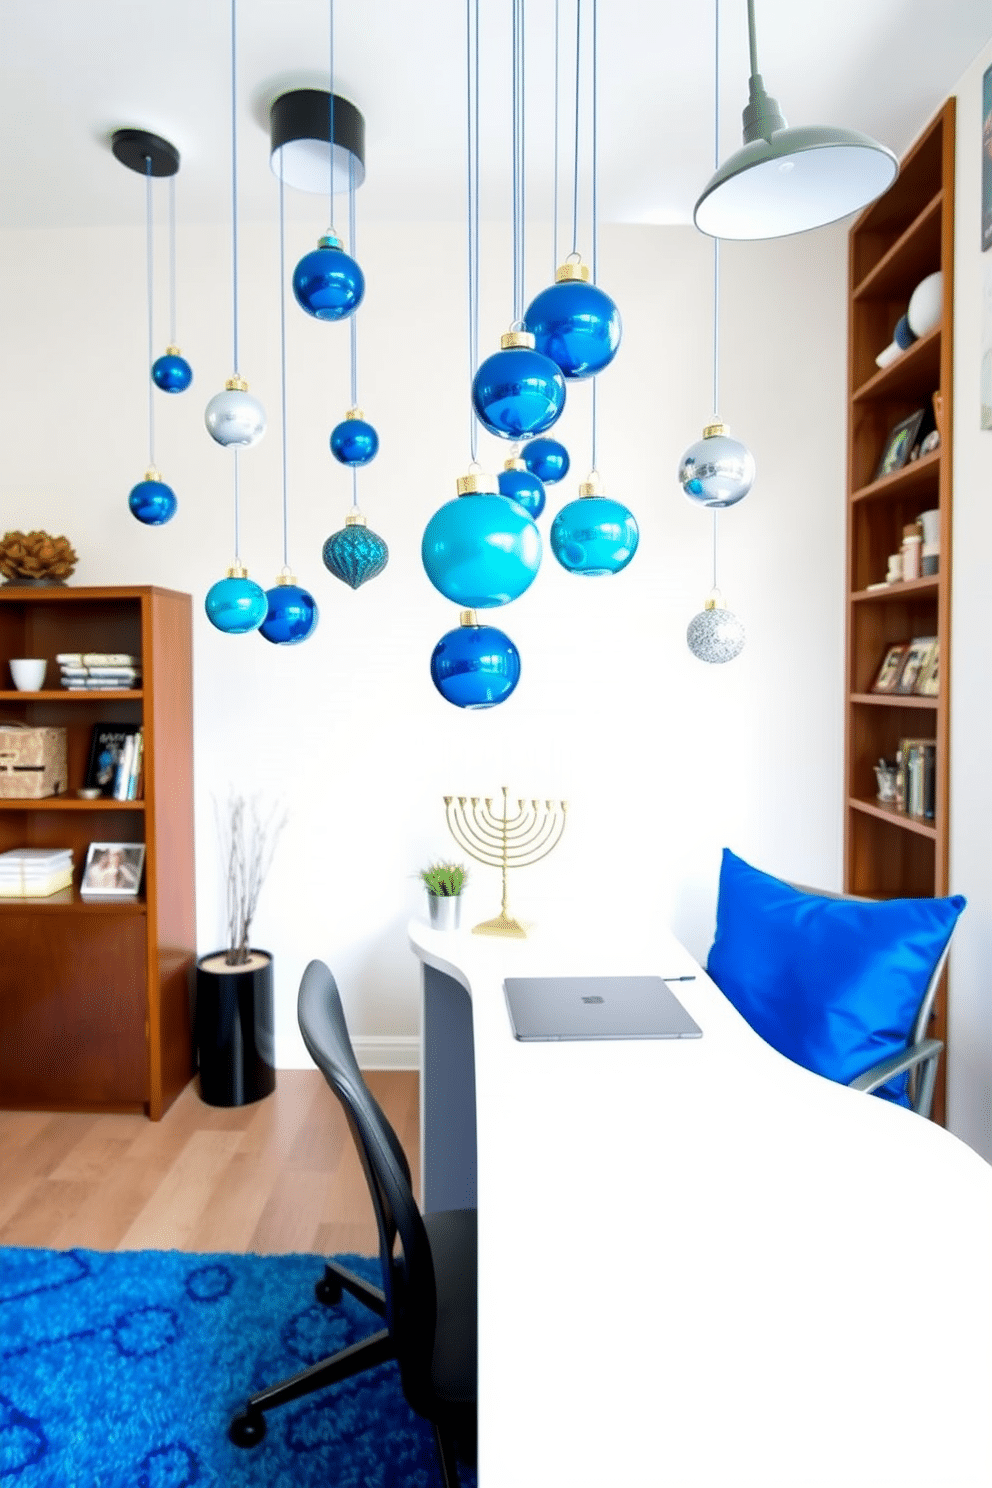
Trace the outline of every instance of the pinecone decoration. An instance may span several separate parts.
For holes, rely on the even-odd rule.
[[[65,536],[53,537],[44,531],[34,531],[26,534],[18,531],[6,532],[0,543],[0,571],[8,581],[15,583],[26,580],[40,580],[63,581],[73,573],[77,562],[77,555]]]

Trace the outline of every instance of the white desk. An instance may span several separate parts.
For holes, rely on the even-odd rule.
[[[612,1488],[623,1483],[688,1488],[872,1488],[899,1480],[945,1488],[992,1485],[992,1169],[956,1138],[909,1112],[828,1082],[788,1062],[759,1040],[679,944],[664,931],[637,945],[634,929],[578,926],[572,935],[544,928],[522,943],[440,932],[412,921],[409,940],[424,966],[424,1207],[475,1201],[467,1091],[475,1100],[479,1223],[479,1488]],[[521,1044],[510,1033],[501,979],[508,974],[697,974],[673,989],[704,1031],[701,1041]]]

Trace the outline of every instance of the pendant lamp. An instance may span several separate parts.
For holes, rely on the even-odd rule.
[[[776,100],[767,94],[758,68],[755,32],[755,0],[747,0],[750,65],[749,100],[743,112],[743,147],[718,167],[695,204],[694,221],[699,230],[713,237],[744,240],[765,239],[804,232],[836,221],[863,208],[889,188],[899,169],[894,153],[869,137],[853,130],[824,126],[788,127]]]
[[[520,657],[513,643],[500,629],[487,625],[480,625],[474,611],[466,608],[461,614],[459,626],[443,636],[432,653],[430,671],[435,686],[445,700],[466,710],[483,710],[504,702],[515,691],[520,675]]]

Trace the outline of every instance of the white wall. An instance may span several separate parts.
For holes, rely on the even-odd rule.
[[[451,708],[431,687],[430,651],[458,614],[427,582],[418,556],[423,527],[468,465],[464,239],[458,227],[363,229],[359,249],[370,287],[360,318],[360,399],[382,435],[381,456],[360,477],[360,503],[392,553],[386,573],[354,594],[323,570],[319,550],[350,504],[350,477],[327,453],[326,435],[348,405],[348,327],[317,325],[289,303],[290,561],[321,604],[321,625],[308,643],[288,650],[215,632],[203,616],[202,596],[231,560],[232,457],[204,433],[201,410],[231,372],[229,234],[183,224],[179,238],[180,341],[196,372],[189,393],[157,402],[157,462],[180,499],[179,515],[164,529],[144,529],[127,513],[126,494],[146,468],[143,233],[125,231],[7,233],[2,242],[0,406],[3,410],[3,527],[42,527],[71,537],[81,557],[74,584],[154,582],[194,594],[198,940],[201,953],[217,948],[223,930],[212,797],[258,784],[285,799],[291,818],[263,893],[254,940],[276,953],[278,1062],[307,1063],[295,1026],[295,990],[305,961],[320,955],[336,969],[356,1037],[383,1058],[411,1059],[418,1022],[418,978],[404,926],[424,906],[414,870],[451,849],[441,805],[444,793],[567,796],[571,806],[567,836],[552,858],[511,880],[511,906],[525,919],[572,915],[580,905],[614,919],[618,938],[631,916],[662,916],[701,958],[711,939],[720,848],[725,842],[771,871],[836,888],[840,882],[841,808],[846,233],[842,227],[790,242],[723,247],[723,416],[755,452],[759,476],[749,498],[721,519],[721,587],[747,625],[747,649],[732,666],[707,668],[687,653],[684,628],[710,588],[710,519],[682,497],[674,472],[711,412],[711,244],[690,229],[615,228],[602,231],[600,283],[618,299],[626,332],[616,363],[601,377],[599,463],[608,492],[628,502],[641,523],[641,551],[623,575],[598,582],[566,575],[549,553],[531,592],[491,618],[516,640],[524,663],[518,692],[504,707],[473,715]],[[267,439],[242,456],[242,558],[267,587],[282,564],[276,227],[244,224],[241,235],[241,369],[271,416]],[[511,317],[507,230],[485,228],[481,339],[485,355]],[[560,431],[575,460],[566,490],[553,486],[542,530],[588,469],[588,386],[573,387]],[[497,911],[498,873],[477,868],[466,909],[473,918]],[[551,252],[534,230],[530,276],[532,293],[551,275]],[[323,224],[317,215],[290,232],[290,263],[312,244]],[[508,451],[483,434],[482,460],[492,469]]]
[[[992,836],[992,776],[989,763],[990,711],[987,624],[992,523],[992,433],[980,429],[979,371],[982,353],[982,309],[985,278],[992,274],[992,253],[980,250],[981,189],[982,75],[992,63],[992,43],[987,45],[957,87],[955,224],[954,525],[951,702],[951,885],[970,901],[956,931],[952,962],[949,1037],[948,1117],[950,1127],[992,1162],[992,875],[989,864],[989,843]]]

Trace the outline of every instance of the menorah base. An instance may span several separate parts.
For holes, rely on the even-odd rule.
[[[511,938],[527,938],[529,932],[519,921],[501,912],[496,918],[481,923],[473,927],[472,934],[499,936]]]

